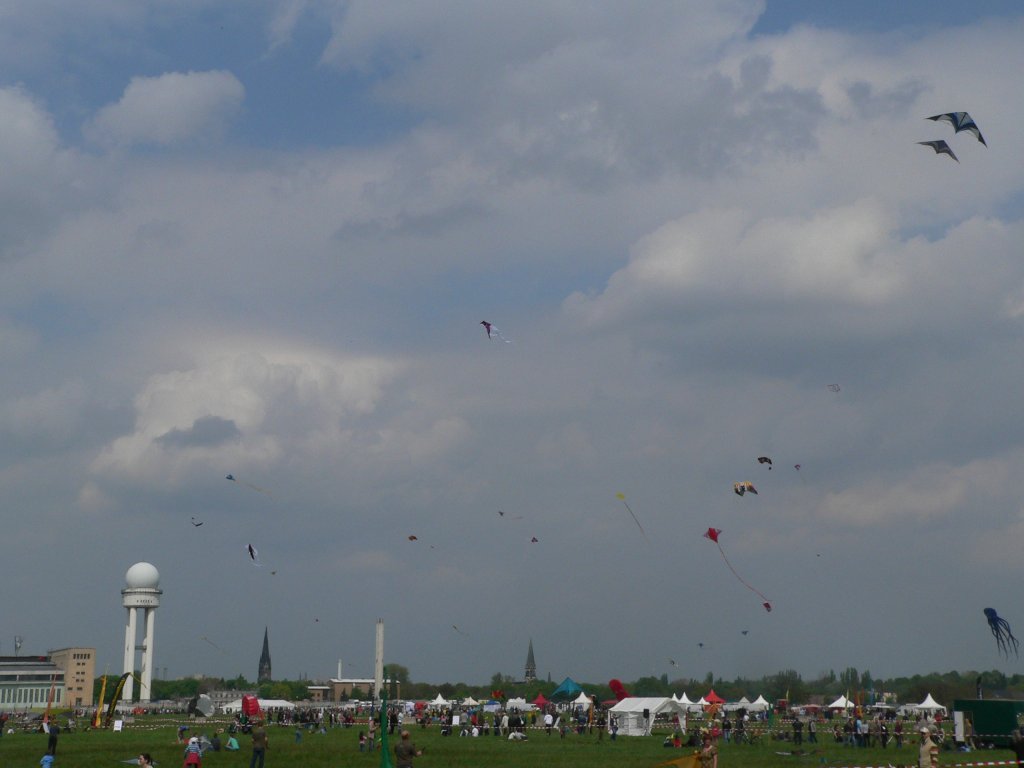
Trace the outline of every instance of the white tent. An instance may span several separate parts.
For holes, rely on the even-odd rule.
[[[689,699],[685,691],[680,698],[673,694],[673,699],[685,707],[688,712],[698,712],[702,711],[702,707],[700,704]]]
[[[461,702],[462,706],[470,707],[479,705],[479,702],[470,696]]]
[[[730,702],[723,705],[723,710],[730,712],[735,711],[740,709],[749,710],[751,703],[745,696],[735,702]]]
[[[448,707],[450,703],[442,697],[440,693],[438,693],[434,700],[430,701],[429,704],[431,706]]]
[[[536,707],[532,703],[528,703],[524,698],[521,697],[517,698],[510,698],[506,703],[505,708],[510,711],[514,709],[523,712],[533,711]]]
[[[681,728],[685,729],[686,706],[676,699],[665,697],[629,697],[620,701],[609,710],[609,730],[613,719],[618,727],[618,735],[637,736],[649,735],[657,715],[670,715],[674,713],[679,715]]]
[[[848,709],[852,708],[856,705],[845,696],[842,695],[829,705],[828,704],[828,709]]]
[[[295,705],[285,700],[275,699],[258,699],[260,709],[264,711],[268,709],[294,709]],[[240,698],[222,706],[222,711],[226,714],[233,714],[241,711],[242,703],[242,699]]]
[[[939,711],[946,713],[946,707],[937,703],[933,698],[931,694],[929,693],[924,701],[916,706],[915,709],[919,711],[925,711],[933,713]]]
[[[749,711],[752,712],[762,712],[770,709],[770,705],[768,701],[764,699],[763,695],[759,695],[757,699],[750,704]]]
[[[576,699],[572,701],[572,707],[581,706],[585,708],[590,708],[592,705],[592,700],[582,691]]]

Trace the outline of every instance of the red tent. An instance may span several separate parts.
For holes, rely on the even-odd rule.
[[[724,704],[725,700],[715,693],[715,692],[712,688],[704,697],[705,701],[710,704]]]
[[[532,701],[532,704],[539,708],[542,708],[548,704],[549,702],[542,693],[538,693],[537,697]]]

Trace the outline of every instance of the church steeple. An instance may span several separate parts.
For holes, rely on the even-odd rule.
[[[531,638],[529,642],[528,653],[525,668],[525,682],[532,682],[536,680],[536,665],[534,655],[534,651]]]
[[[270,682],[272,678],[271,671],[271,659],[269,649],[268,630],[265,626],[265,631],[261,656],[259,662],[258,676],[257,680],[259,683]]]

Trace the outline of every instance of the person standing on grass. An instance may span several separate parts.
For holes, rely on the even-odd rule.
[[[422,750],[418,750],[411,741],[410,734],[408,730],[402,730],[400,740],[395,746],[396,768],[413,768],[413,758],[422,755]]]
[[[919,768],[938,768],[938,746],[932,741],[930,729],[926,726],[921,726],[919,730],[921,737],[919,752]]]
[[[717,768],[718,756],[718,750],[709,731],[704,730],[702,737],[702,746],[699,755],[699,759],[701,768]]]
[[[269,743],[268,734],[261,720],[252,731],[251,735],[252,741],[252,753],[249,768],[264,768],[266,750],[268,749]]]

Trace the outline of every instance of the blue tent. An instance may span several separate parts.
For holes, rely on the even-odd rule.
[[[563,681],[549,697],[550,701],[571,701],[578,697],[582,692],[582,688],[574,681],[567,676]]]

